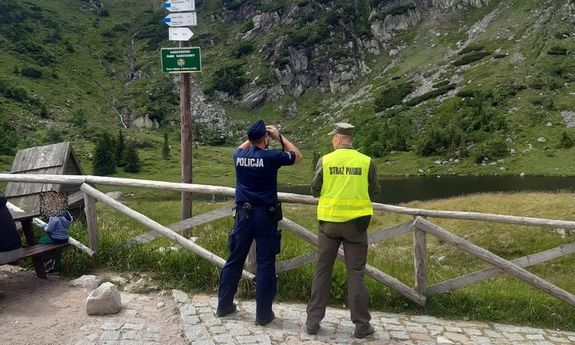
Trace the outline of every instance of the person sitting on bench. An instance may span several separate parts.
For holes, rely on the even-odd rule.
[[[22,250],[22,243],[15,222],[6,205],[7,204],[7,200],[4,194],[0,191],[0,262],[12,262],[16,261],[20,258]]]
[[[73,220],[72,215],[67,211],[62,211],[61,213],[50,217],[47,225],[43,229],[47,235],[42,237],[38,240],[38,244],[56,244],[67,243],[69,238],[69,227]],[[61,247],[57,253],[53,264],[49,267],[47,272],[50,273],[58,272],[60,268],[62,252]]]

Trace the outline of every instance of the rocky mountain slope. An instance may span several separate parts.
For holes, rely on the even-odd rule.
[[[473,164],[492,164],[497,161],[536,154],[547,158],[572,152],[575,122],[575,64],[571,56],[574,49],[575,2],[554,0],[243,0],[204,1],[196,0],[199,18],[191,44],[202,48],[203,72],[194,76],[192,100],[195,140],[209,144],[233,143],[247,123],[258,117],[277,123],[308,148],[322,150],[326,140],[315,140],[333,121],[349,121],[361,125],[356,142],[365,153],[392,161],[403,153],[433,160],[442,165],[455,165],[467,160]],[[178,111],[177,76],[160,74],[158,48],[176,45],[166,40],[167,28],[161,21],[166,12],[154,1],[61,0],[57,2],[0,0],[0,28],[1,60],[0,93],[1,153],[11,155],[14,148],[63,139],[90,140],[98,132],[122,128],[149,128],[153,131],[178,130]]]

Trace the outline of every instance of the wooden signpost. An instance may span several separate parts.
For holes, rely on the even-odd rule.
[[[163,20],[169,27],[169,41],[179,41],[179,48],[163,48],[161,52],[162,72],[167,73],[180,73],[181,84],[180,89],[181,149],[181,183],[192,183],[192,153],[190,79],[189,73],[201,71],[201,52],[199,47],[189,47],[188,40],[194,35],[188,26],[197,26],[197,16],[195,10],[195,0],[166,0],[163,7],[170,12]],[[190,218],[192,214],[192,197],[190,192],[181,192],[181,220]]]

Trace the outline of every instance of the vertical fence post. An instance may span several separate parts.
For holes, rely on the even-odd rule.
[[[257,265],[256,250],[256,246],[255,241],[253,241],[250,248],[246,262],[245,269],[249,272],[254,274],[256,273]]]
[[[89,246],[93,251],[97,251],[99,247],[99,234],[97,221],[96,208],[96,199],[86,193],[84,193],[85,212],[88,236],[88,240]]]
[[[416,226],[413,230],[414,246],[414,256],[415,278],[415,290],[421,294],[425,294],[426,287],[427,273],[427,266],[426,243],[426,235],[425,231],[419,230]]]

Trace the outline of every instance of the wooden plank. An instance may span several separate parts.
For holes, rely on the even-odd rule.
[[[426,242],[426,232],[416,229],[415,229],[413,234],[414,240],[414,257],[415,279],[415,290],[421,294],[425,294],[426,290],[427,272],[427,265]]]
[[[492,265],[504,270],[509,273],[531,285],[574,306],[575,306],[575,296],[564,290],[527,271],[519,266],[492,253],[438,226],[418,216],[415,223],[416,227],[441,239],[464,251],[489,263]]]
[[[276,274],[282,273],[296,268],[307,264],[315,262],[317,255],[315,252],[310,253],[276,263]]]
[[[423,306],[425,305],[426,297],[398,280],[369,265],[366,265],[366,275],[367,275],[383,283],[419,305]],[[284,219],[279,223],[285,227],[285,228],[306,241],[317,246],[317,235],[316,235],[298,224],[284,217]],[[343,250],[339,248],[338,253],[338,259],[345,262],[345,258]]]
[[[374,210],[386,211],[395,213],[426,217],[453,219],[457,219],[481,221],[522,225],[547,227],[552,228],[558,228],[575,229],[575,221],[556,220],[530,217],[515,216],[492,214],[473,212],[448,211],[432,210],[409,208],[383,204],[373,203]]]
[[[504,273],[505,271],[496,267],[490,267],[456,278],[449,280],[430,286],[426,290],[426,295],[433,295],[438,294],[479,282]],[[528,267],[548,261],[563,256],[575,253],[575,242],[568,244],[562,245],[539,253],[526,256],[510,261],[520,267]]]
[[[368,238],[368,244],[371,244],[391,239],[404,234],[408,233],[413,230],[413,221],[412,221],[396,225],[370,234]]]
[[[191,228],[219,219],[229,216],[231,216],[231,207],[225,207],[215,210],[199,215],[193,217],[167,226],[170,229],[178,233]],[[135,237],[129,240],[125,244],[125,246],[132,247],[144,243],[151,241],[160,236],[162,236],[155,231],[150,231],[146,233]]]
[[[173,241],[188,249],[197,255],[221,268],[225,265],[225,260],[182,236],[172,230],[133,210],[92,187],[87,184],[82,184],[81,190],[95,198],[99,201],[115,209],[121,213],[128,216],[138,222],[160,233],[168,239]],[[242,276],[253,281],[254,275],[242,269]]]
[[[99,230],[97,220],[96,203],[96,199],[84,192],[84,202],[85,206],[84,210],[86,218],[86,225],[88,236],[88,242],[89,246],[94,252],[98,251],[99,247]]]

